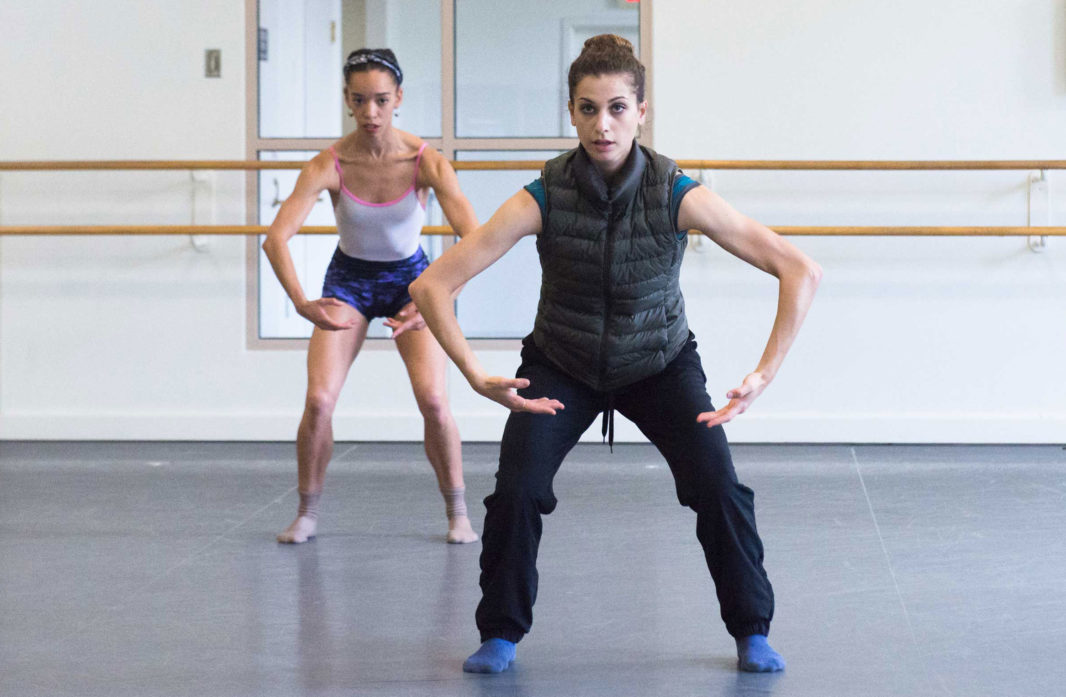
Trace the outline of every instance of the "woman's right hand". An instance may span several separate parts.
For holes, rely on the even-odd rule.
[[[338,307],[342,308],[347,307],[346,303],[335,298],[318,298],[320,299],[305,302],[296,307],[298,313],[323,330],[340,331],[352,328],[356,322],[355,318],[342,322],[338,322],[331,317],[330,309]]]
[[[514,412],[527,412],[541,414],[555,415],[557,410],[565,409],[564,405],[557,400],[544,397],[533,399],[526,399],[517,394],[517,390],[528,387],[530,383],[529,379],[521,378],[490,377],[486,376],[471,381],[471,385],[475,391],[485,397],[501,404]]]

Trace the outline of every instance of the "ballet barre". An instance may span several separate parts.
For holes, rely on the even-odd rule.
[[[782,170],[900,171],[1018,170],[1066,170],[1066,160],[968,160],[946,161],[776,160],[722,160],[678,159],[678,167],[688,170]],[[0,161],[0,171],[89,171],[112,170],[236,170],[240,171],[298,169],[306,165],[307,161],[223,160],[119,160],[77,161]],[[451,162],[454,169],[467,171],[540,170],[545,165],[543,161],[523,160],[501,161],[460,160]]]
[[[979,227],[962,226],[946,227],[904,226],[777,226],[769,225],[771,229],[783,236],[838,236],[915,237],[1001,237],[1066,236],[1066,227],[991,226]],[[268,231],[269,226],[255,225],[150,225],[22,226],[0,226],[0,236],[156,236],[177,235],[222,236],[261,235]],[[336,234],[336,226],[305,226],[300,229],[301,234],[323,235]],[[427,226],[422,229],[423,236],[451,236],[455,234],[450,226]]]
[[[679,159],[679,167],[691,171],[736,170],[783,171],[970,171],[1038,170],[1039,178],[1031,181],[1030,221],[1032,217],[1032,186],[1035,181],[1043,184],[1043,197],[1046,198],[1046,171],[1066,169],[1066,160],[963,160],[951,161],[781,160],[721,160]],[[883,237],[1028,237],[1030,249],[1037,251],[1045,246],[1047,237],[1066,236],[1066,227],[1037,225],[1019,226],[769,226],[778,234],[790,236]],[[307,161],[225,160],[116,160],[72,161],[0,161],[0,172],[156,170],[161,171],[201,171],[222,170],[241,171],[301,169]],[[269,227],[260,225],[194,225],[112,225],[0,226],[0,236],[92,236],[96,235],[137,236],[175,235],[215,236],[264,235]],[[544,161],[491,161],[463,160],[451,162],[454,168],[461,171],[490,171],[541,170]],[[455,234],[449,226],[426,226],[421,233],[431,236],[450,236]],[[336,226],[306,226],[300,229],[304,234],[336,234]]]

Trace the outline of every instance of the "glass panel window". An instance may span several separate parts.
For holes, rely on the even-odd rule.
[[[309,338],[313,327],[309,322],[299,315],[278,280],[261,246],[264,239],[261,235],[258,266],[259,282],[259,336],[264,339],[295,338]],[[297,234],[288,243],[301,286],[308,298],[319,298],[326,268],[338,241],[334,235]],[[299,171],[292,169],[259,171],[259,225],[271,225],[281,204],[292,193]],[[324,193],[313,207],[305,222],[306,225],[335,225],[334,215],[329,195]],[[316,155],[318,151],[268,151],[260,154],[260,160],[306,160]]]
[[[630,40],[639,54],[639,4],[615,0],[540,0],[536,2],[507,3],[507,12],[500,12],[501,4],[496,0],[463,0],[455,3],[456,19],[456,136],[464,137],[576,137],[565,107],[568,99],[567,70],[588,37],[603,33],[616,33]]]
[[[425,138],[440,138],[442,122],[441,23],[441,0],[393,0],[389,2],[370,2],[365,3],[368,10],[367,26],[377,28],[377,33],[369,31],[364,45],[374,48],[387,47],[393,50],[404,74],[402,103],[394,116],[394,126]],[[350,123],[346,131],[355,125],[346,117]],[[352,46],[350,50],[354,50],[360,46]]]
[[[258,48],[259,64],[259,120],[261,137],[295,138],[300,137],[338,137],[341,133],[343,109],[341,69],[342,56],[340,0],[259,0]]]
[[[404,73],[404,102],[394,123],[399,128],[427,137],[439,137],[441,130],[441,61],[440,0],[260,0],[258,33],[259,137],[264,138],[336,138],[355,127],[343,102],[343,62],[351,51],[365,47],[393,49]]]
[[[470,338],[496,339],[501,338],[520,338],[532,331],[539,295],[541,272],[535,237],[525,237],[500,259],[468,283],[458,298],[456,311],[464,335]],[[479,221],[487,221],[499,206],[523,187],[540,176],[536,170],[484,171],[463,170],[458,173],[462,189],[474,207]],[[456,155],[459,160],[545,160],[557,155],[558,151],[462,151]]]
[[[421,136],[451,160],[546,160],[578,142],[568,119],[566,71],[588,37],[605,32],[629,38],[639,55],[640,16],[651,7],[633,0],[547,0],[506,4],[493,0],[258,0],[258,22],[249,29],[249,41],[258,41],[259,62],[248,89],[256,89],[259,108],[248,154],[266,160],[307,160],[355,127],[343,100],[343,61],[353,49],[392,48],[404,73],[403,98],[393,116],[396,128]],[[518,339],[531,331],[538,301],[541,276],[535,237],[528,237],[467,284],[455,305],[463,333],[471,339]],[[299,339],[311,336],[312,325],[297,314],[261,251],[249,255],[258,286],[258,339]],[[459,182],[481,221],[486,221],[502,203],[540,175],[537,170],[459,171]],[[309,298],[319,297],[323,278],[337,243],[336,235],[296,234],[289,245],[301,284]],[[297,170],[266,170],[258,173],[258,222],[269,225],[298,178]],[[305,224],[335,226],[331,197],[324,193]],[[455,240],[453,236],[423,235],[422,246],[432,261]],[[425,222],[430,226],[447,224],[431,192]],[[386,339],[391,333],[379,318],[370,324],[369,338]],[[453,65],[455,74],[442,78],[442,65]],[[443,95],[445,81],[455,94]]]

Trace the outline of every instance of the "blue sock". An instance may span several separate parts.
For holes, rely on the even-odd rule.
[[[785,668],[785,660],[769,644],[765,635],[756,634],[736,639],[738,655],[738,669],[747,672],[771,672],[780,671]]]
[[[464,672],[479,673],[498,673],[506,670],[514,659],[516,654],[516,647],[515,643],[499,638],[492,638],[485,641],[478,650],[465,661],[463,665]]]

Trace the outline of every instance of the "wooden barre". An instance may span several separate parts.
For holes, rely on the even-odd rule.
[[[768,226],[782,236],[827,236],[912,237],[1021,237],[1066,236],[1066,227],[991,226],[977,227],[887,226]]]
[[[127,236],[160,236],[169,235],[224,236],[259,235],[267,232],[270,226],[254,225],[105,225],[68,226],[0,226],[0,236],[87,236],[104,235]],[[300,228],[301,233],[318,235],[337,234],[337,226],[305,226]],[[422,235],[455,235],[450,226],[427,226],[422,228]]]
[[[837,170],[845,171],[964,170],[1066,170],[1066,160],[901,161],[788,161],[706,160],[686,159],[676,161],[681,168],[689,170]],[[0,161],[0,171],[190,170],[236,170],[241,171],[264,170],[299,169],[306,165],[306,161],[181,160],[171,161],[136,160],[114,161]],[[472,171],[539,170],[543,167],[544,161],[489,161],[464,160],[452,162],[454,169]]]
[[[255,161],[233,160],[209,160],[199,161],[189,160],[167,161],[143,160],[125,160],[103,161],[0,161],[0,171],[58,171],[123,170],[251,170],[274,169],[299,169],[306,165],[307,161]]]
[[[782,161],[710,160],[685,159],[676,161],[680,168],[691,171],[706,170],[745,170],[810,171],[814,170],[859,171],[949,171],[970,170],[974,171],[991,170],[1051,170],[1066,169],[1066,160],[1036,161],[1008,160],[1000,161]],[[483,170],[487,171],[506,170],[541,170],[544,163],[537,161],[469,161],[452,161],[454,170]]]
[[[787,236],[945,237],[999,237],[1066,236],[1066,227],[989,226],[981,227],[881,226],[769,226],[779,234]],[[94,225],[90,226],[0,226],[0,236],[98,236],[102,235],[131,236],[191,235],[218,236],[253,235],[265,234],[269,226],[239,225],[211,225],[199,226],[165,225],[148,226],[126,225],[121,226]],[[432,236],[449,236],[455,234],[449,226],[427,226],[422,229],[422,234]],[[299,231],[305,234],[336,234],[336,226],[304,226]]]

